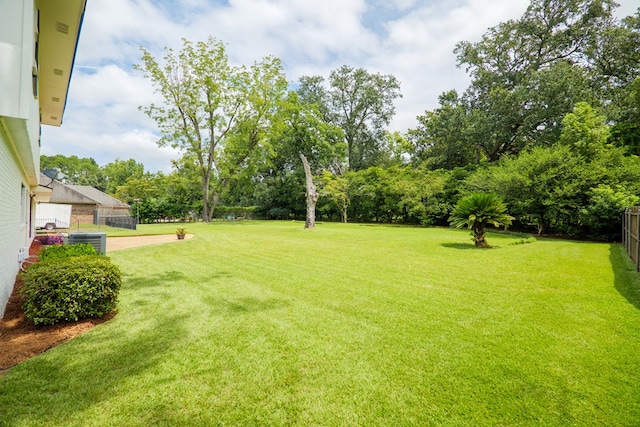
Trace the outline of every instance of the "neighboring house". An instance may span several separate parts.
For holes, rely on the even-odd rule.
[[[54,180],[41,173],[40,178],[40,186],[51,188],[52,192],[49,201],[51,203],[72,205],[71,216],[71,228],[78,224],[93,224],[98,223],[105,224],[99,219],[109,216],[129,216],[129,210],[130,206],[95,188],[90,186],[73,185],[65,184]]]
[[[1,0],[0,5],[0,243],[0,318],[3,313],[22,261],[27,254],[34,235],[34,221],[35,203],[39,200],[47,200],[48,190],[39,188],[40,124],[61,126],[78,40],[87,0]]]

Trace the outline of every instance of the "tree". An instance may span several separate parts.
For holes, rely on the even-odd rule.
[[[439,98],[440,107],[417,117],[419,123],[417,128],[410,130],[408,136],[414,147],[414,163],[426,163],[431,169],[452,169],[479,162],[479,147],[470,138],[470,127],[469,122],[471,117],[464,102],[454,90],[442,94]]]
[[[106,192],[112,195],[116,194],[118,187],[126,184],[129,179],[136,178],[141,178],[144,174],[144,165],[132,159],[125,161],[116,158],[114,161],[109,163],[102,167],[102,171],[106,181]]]
[[[390,181],[388,170],[376,166],[354,172],[351,172],[350,179],[350,185],[351,215],[357,222],[376,222],[391,221],[386,204],[386,198]]]
[[[622,222],[622,216],[626,208],[636,206],[640,201],[640,197],[631,193],[626,189],[621,186],[613,188],[607,185],[600,184],[589,192],[589,203],[583,208],[579,210],[578,219],[582,226],[588,229],[591,236],[602,238],[612,241],[619,241],[621,232]]]
[[[515,157],[510,157],[481,168],[466,178],[464,184],[467,191],[478,192],[495,192],[509,207],[510,214],[517,217],[517,228],[536,227],[538,234],[549,233],[583,237],[610,237],[612,228],[619,230],[620,215],[616,217],[607,206],[617,208],[621,205],[620,200],[628,200],[628,195],[640,194],[640,159],[634,156],[624,156],[624,149],[612,147],[597,152],[592,159],[587,159],[569,145],[558,144],[552,147],[536,147],[526,151]],[[612,189],[614,193],[602,192],[601,186]],[[586,214],[593,215],[591,219],[586,218]]]
[[[535,227],[538,233],[549,232],[568,234],[575,234],[577,230],[575,220],[576,212],[584,203],[584,195],[592,185],[595,176],[599,170],[586,168],[583,160],[568,146],[559,145],[552,147],[536,147],[517,156],[508,158],[479,170],[467,178],[466,185],[469,190],[475,192],[492,192],[497,194],[509,205],[510,211],[516,217],[520,227]]]
[[[306,210],[305,229],[313,228],[315,227],[316,213],[316,205],[320,195],[317,191],[314,181],[310,165],[306,157],[303,153],[299,153],[299,156],[302,162],[305,174],[306,198],[306,204],[307,208]]]
[[[611,131],[611,141],[615,146],[625,147],[627,154],[634,155],[640,155],[640,78],[638,76],[625,92],[629,94],[620,102],[621,111],[618,115],[618,119]]]
[[[598,153],[607,148],[607,143],[610,133],[609,127],[606,124],[606,120],[605,116],[601,115],[587,103],[581,102],[576,104],[573,112],[567,114],[562,121],[562,130],[558,143],[570,146],[574,151],[588,161],[592,160]]]
[[[486,240],[486,226],[491,225],[498,227],[502,225],[510,225],[514,218],[506,213],[506,206],[498,196],[494,193],[474,193],[458,201],[452,213],[449,220],[451,224],[457,228],[461,228],[465,226],[472,230],[475,246],[479,248],[489,248],[490,246]]]
[[[140,108],[159,125],[162,136],[158,142],[159,146],[169,145],[182,150],[185,160],[192,161],[198,170],[202,194],[202,217],[205,222],[211,221],[216,204],[232,179],[255,165],[268,152],[266,135],[277,104],[285,92],[287,84],[280,61],[275,58],[267,57],[249,67],[230,66],[224,45],[212,37],[205,42],[192,43],[184,39],[182,50],[177,54],[168,48],[161,64],[143,47],[142,64],[136,66],[152,83],[163,99],[163,104]]]
[[[63,183],[75,185],[85,185],[92,186],[102,191],[106,190],[106,183],[99,166],[93,158],[79,158],[74,155],[70,156],[58,155],[51,156],[41,155],[40,160],[40,164],[41,170],[50,169],[59,169],[65,175],[61,180]]]
[[[348,209],[350,204],[349,185],[349,176],[350,172],[344,175],[336,175],[327,170],[323,170],[321,178],[321,195],[326,196],[337,208],[340,214],[341,222],[346,223],[348,222]]]
[[[302,104],[298,92],[290,91],[286,99],[281,102],[278,115],[279,121],[274,128],[273,137],[276,141],[276,151],[283,161],[283,166],[289,165],[289,168],[295,168],[298,158],[301,162],[304,170],[306,194],[306,215],[305,228],[314,228],[316,204],[320,195],[314,182],[314,174],[342,162],[345,150],[344,137],[341,129],[324,121],[315,104]]]
[[[495,161],[506,155],[515,154],[532,145],[551,145],[557,140],[560,130],[560,123],[565,114],[571,111],[576,102],[583,101],[593,103],[600,93],[601,81],[594,77],[597,73],[593,63],[593,45],[606,30],[616,25],[612,12],[616,5],[612,0],[567,0],[563,1],[533,0],[524,15],[519,20],[510,20],[490,29],[478,43],[460,42],[456,48],[459,65],[465,65],[474,80],[464,96],[473,119],[472,140],[479,141],[483,153],[488,161]]]
[[[401,166],[409,164],[411,161],[411,156],[414,152],[414,147],[406,135],[396,131],[393,132],[385,131],[379,156],[379,165],[384,167]]]
[[[394,99],[401,97],[400,84],[393,75],[372,74],[361,68],[355,69],[346,65],[330,73],[328,89],[323,86],[325,80],[319,76],[301,78],[299,92],[303,102],[316,104],[320,113],[330,122],[342,128],[348,146],[348,168],[354,171],[376,165],[383,150],[386,128],[395,114]]]
[[[119,185],[116,192],[113,195],[117,198],[129,204],[134,203],[136,199],[157,198],[161,197],[167,192],[166,183],[166,177],[160,174],[156,175],[149,173],[147,173],[138,177],[132,177],[126,181],[123,185]]]
[[[624,18],[620,24],[602,28],[599,32],[595,33],[589,47],[589,53],[594,69],[592,76],[601,92],[601,97],[608,101],[603,103],[607,108],[607,115],[618,121],[620,113],[624,114],[625,99],[628,95],[628,90],[633,81],[640,75],[640,30],[640,8],[634,15]]]

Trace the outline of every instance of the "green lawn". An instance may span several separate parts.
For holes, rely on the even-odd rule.
[[[114,227],[104,225],[82,224],[70,228],[58,231],[66,233],[83,232],[103,232],[107,233],[107,236],[118,237],[144,235],[153,235],[174,233],[178,227],[185,227],[188,229],[191,223],[164,223],[160,224],[138,224],[136,230]]]
[[[303,230],[301,222],[225,222],[187,225],[193,240],[126,250],[110,254],[125,274],[118,314],[112,321],[16,367],[0,380],[0,426],[170,426],[253,425],[394,426],[415,425],[506,426],[635,426],[640,420],[640,279],[620,246],[544,239],[531,244],[513,245],[520,238],[489,233],[490,250],[474,250],[468,232],[456,230],[323,223],[314,230]],[[160,225],[157,232],[173,232],[175,225]]]

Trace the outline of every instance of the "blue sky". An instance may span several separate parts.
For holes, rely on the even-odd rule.
[[[200,42],[211,36],[227,44],[227,52],[232,63],[248,65],[268,55],[278,56],[283,62],[288,80],[294,83],[302,75],[328,75],[331,70],[348,65],[395,76],[401,81],[403,98],[396,102],[397,113],[391,128],[401,132],[416,126],[416,116],[437,106],[437,99],[442,92],[452,89],[463,91],[470,81],[464,70],[457,69],[453,48],[461,40],[477,41],[488,28],[508,19],[516,19],[525,11],[529,0],[154,0],[88,0],[62,128],[42,127],[42,154],[93,157],[101,166],[116,159],[126,160],[132,158],[144,164],[145,170],[171,172],[171,162],[180,154],[169,148],[158,148],[156,142],[159,137],[155,124],[137,109],[158,100],[150,85],[133,67],[140,59],[140,45],[160,57],[165,46],[179,49],[182,38]],[[620,17],[633,14],[639,0],[618,0]]]

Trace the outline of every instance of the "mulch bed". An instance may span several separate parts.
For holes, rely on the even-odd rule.
[[[13,291],[0,324],[0,375],[4,374],[12,367],[23,361],[69,340],[112,318],[116,313],[110,313],[100,318],[83,320],[76,322],[65,322],[48,326],[37,326],[31,321],[25,317],[22,308],[23,302],[19,292],[23,284],[19,276],[15,283]],[[30,248],[30,258],[25,262],[25,266],[37,261],[37,254],[43,246],[36,238]]]

